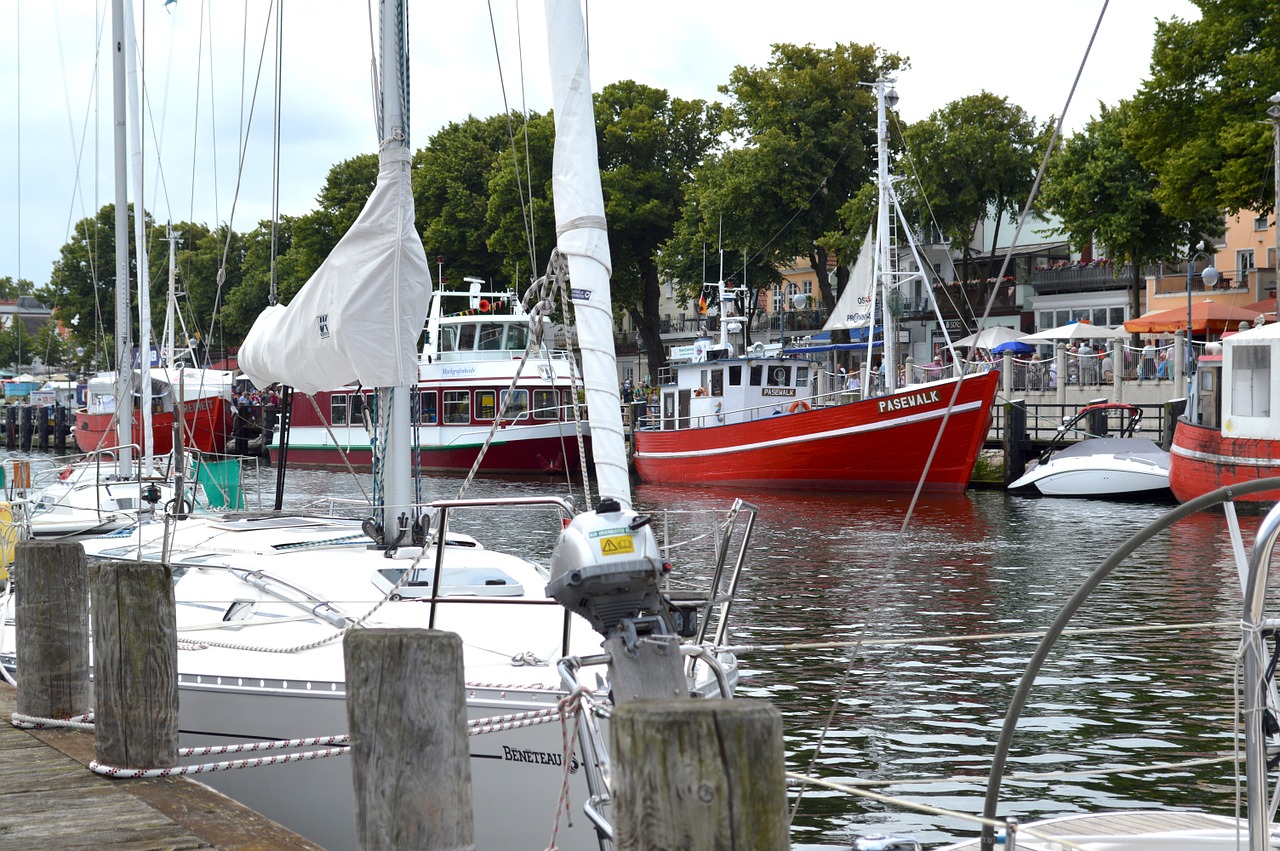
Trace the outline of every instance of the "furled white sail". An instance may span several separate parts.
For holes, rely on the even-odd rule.
[[[622,426],[614,343],[610,282],[611,264],[600,179],[586,40],[579,0],[546,0],[545,7],[556,132],[553,167],[553,189],[559,251],[568,258],[578,342],[582,353],[585,393],[590,417],[594,463],[601,498],[613,497],[626,508],[631,506],[630,485]]]
[[[875,281],[874,270],[874,241],[870,227],[864,242],[846,285],[822,330],[826,331],[866,327],[871,324]]]
[[[334,389],[355,381],[368,387],[396,387],[417,385],[417,341],[425,322],[432,284],[425,252],[415,229],[410,174],[411,153],[401,146],[383,150],[377,183],[360,216],[288,306],[271,306],[259,316],[239,352],[239,364],[251,381],[260,388],[279,381],[305,393]]]

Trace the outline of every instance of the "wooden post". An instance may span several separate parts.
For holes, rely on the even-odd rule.
[[[24,451],[30,451],[32,444],[32,438],[34,426],[34,410],[32,406],[28,404],[20,407],[19,412],[20,419],[19,432],[19,441],[18,448]]]
[[[611,723],[615,848],[619,851],[650,849],[699,849],[703,851],[784,851],[789,848],[781,716],[776,707],[762,700],[641,700],[615,707]]]
[[[1004,483],[1006,487],[1025,473],[1027,461],[1034,453],[1027,431],[1027,407],[1024,399],[1004,403],[1004,428],[1003,433],[1004,469]]]
[[[177,647],[173,582],[171,568],[159,563],[112,561],[91,563],[89,570],[94,660],[96,759],[107,766],[138,769],[171,767],[177,764],[178,730]]]
[[[19,542],[15,549],[14,580],[18,592],[16,598],[16,635],[19,684],[16,707],[18,713],[35,717],[65,719],[84,714],[91,708],[89,648],[89,610],[87,561],[81,544],[64,542]]]
[[[351,631],[344,639],[348,716],[356,809],[356,836],[360,849],[419,849],[423,851],[462,851],[475,848],[461,640],[458,635],[436,630],[408,629],[380,629]]]

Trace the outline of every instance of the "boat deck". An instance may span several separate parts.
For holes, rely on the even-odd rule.
[[[1017,837],[1017,847],[1029,850],[1067,847],[1116,851],[1141,848],[1147,851],[1197,851],[1201,849],[1237,847],[1236,821],[1232,818],[1198,812],[1168,811],[1125,811],[1121,812],[1074,815],[1023,825]],[[978,839],[947,847],[946,851],[971,851],[979,848]],[[1033,830],[1037,835],[1052,837],[1072,843],[1065,846],[1053,841],[1034,838],[1025,830]],[[1247,845],[1248,825],[1241,821],[1239,835],[1242,846]],[[1277,839],[1273,834],[1269,847],[1277,848]]]
[[[202,784],[182,776],[157,780],[112,780],[92,773],[85,767],[93,756],[94,740],[91,734],[65,730],[31,731],[14,728],[8,721],[16,707],[16,691],[0,682],[0,849],[172,849],[319,849],[315,845]]]

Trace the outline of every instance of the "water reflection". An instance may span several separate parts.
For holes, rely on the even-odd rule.
[[[905,496],[768,492],[748,495],[711,488],[670,488],[638,484],[634,496],[638,509],[674,512],[658,522],[665,538],[680,542],[675,570],[702,575],[714,559],[708,511],[723,512],[737,495],[745,496],[760,508],[747,571],[731,627],[732,642],[748,645],[909,637],[911,645],[864,644],[849,650],[749,650],[741,654],[745,676],[740,695],[771,699],[783,713],[789,768],[807,770],[834,702],[834,720],[815,759],[814,772],[833,779],[887,780],[886,793],[966,812],[980,812],[987,768],[1009,698],[1036,642],[1012,637],[973,643],[943,643],[948,637],[1043,630],[1082,580],[1120,544],[1167,510],[1167,506],[1009,497],[995,491],[921,500],[905,533],[898,534],[910,500]],[[1039,676],[1014,744],[1008,772],[1055,772],[1207,757],[1230,752],[1233,731],[1232,674],[1236,639],[1230,628],[1203,627],[1180,633],[1096,634],[1064,637]],[[1155,538],[1120,566],[1083,607],[1074,627],[1238,621],[1242,604],[1237,573],[1221,513],[1190,517]],[[1002,813],[1029,819],[1086,810],[1159,806],[1233,813],[1235,791],[1229,766],[1209,765],[1142,775],[1008,779]],[[806,793],[792,829],[797,842],[849,842],[855,835],[887,831],[913,833],[926,844],[972,835],[972,827],[949,818],[912,813],[820,790]],[[558,530],[545,520],[488,516],[456,521],[489,543],[546,559]],[[348,475],[299,471],[289,477],[289,501],[294,507],[318,498],[359,496]],[[564,483],[485,479],[473,484],[470,496],[569,495]],[[424,499],[456,497],[461,478],[428,481]],[[1246,515],[1240,519],[1250,541],[1260,518]]]

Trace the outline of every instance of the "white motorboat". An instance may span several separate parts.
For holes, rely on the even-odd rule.
[[[1084,407],[1060,427],[1053,441],[1032,468],[1008,486],[1009,491],[1061,497],[1162,499],[1170,497],[1169,482],[1170,454],[1150,439],[1132,436],[1143,415],[1141,408],[1121,403],[1101,403]],[[1121,419],[1118,436],[1097,436],[1096,422],[1104,424],[1117,417]]]

